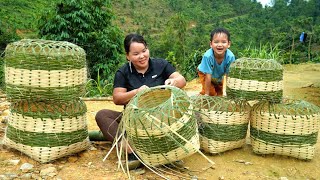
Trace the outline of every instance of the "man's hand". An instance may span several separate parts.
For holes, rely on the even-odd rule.
[[[149,86],[143,85],[137,89],[136,90],[136,94],[141,91],[150,87],[147,87]]]
[[[165,81],[165,85],[176,86],[176,82],[177,83],[175,79],[168,79]]]

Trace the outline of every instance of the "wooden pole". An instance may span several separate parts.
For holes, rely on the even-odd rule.
[[[309,38],[308,51],[308,61],[311,61],[311,43],[312,39],[312,35],[311,33],[309,37],[311,38]]]
[[[292,56],[294,49],[294,35],[292,38],[292,45],[290,55],[290,61],[289,61],[291,65],[292,63]]]

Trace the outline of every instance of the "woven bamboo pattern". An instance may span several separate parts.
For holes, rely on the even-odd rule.
[[[214,154],[242,147],[245,143],[245,139],[247,134],[248,126],[250,115],[250,106],[244,101],[236,101],[229,99],[225,97],[211,96],[196,95],[191,97],[194,103],[195,109],[199,110],[199,116],[198,120],[199,126],[200,141],[201,149],[207,152]]]
[[[5,75],[6,91],[8,100],[13,101],[23,99],[41,100],[54,99],[61,101],[62,100],[66,100],[66,101],[83,96],[85,93],[85,84],[87,81],[86,55],[84,50],[80,47],[71,43],[62,41],[55,41],[36,39],[24,39],[19,41],[8,44],[5,50]]]
[[[317,141],[320,119],[320,108],[313,104],[302,100],[282,99],[284,100],[280,103],[275,104],[271,102],[261,101],[252,107],[250,126],[250,134],[253,151],[258,154],[275,154],[289,156],[301,159],[309,160],[313,158],[315,151],[315,145]]]
[[[49,162],[64,156],[79,152],[88,148],[90,144],[88,134],[86,118],[86,105],[80,98],[85,92],[85,85],[87,81],[86,55],[84,50],[76,45],[68,42],[36,39],[24,39],[19,41],[8,44],[5,50],[5,64],[4,68],[7,99],[11,102],[9,118],[4,140],[4,144],[21,152],[42,163]]]
[[[229,97],[233,98],[237,98],[245,100],[267,100],[273,102],[280,102],[282,98],[283,92],[283,66],[276,61],[272,59],[246,58],[238,58],[234,63],[230,65],[230,70],[227,79],[227,87],[226,92]]]
[[[11,105],[8,123],[4,140],[4,144],[12,148],[19,150],[32,158],[40,162],[45,163],[59,158],[68,155],[87,149],[90,145],[88,135],[86,120],[86,106],[84,102],[80,100],[76,101],[72,101],[67,103],[49,101],[43,102],[22,101],[16,102]]]
[[[172,86],[158,86],[156,87],[150,88],[138,93],[135,97],[131,99],[125,110],[122,118],[128,139],[130,144],[144,163],[150,166],[156,166],[165,164],[179,160],[191,155],[198,151],[200,147],[197,127],[197,123],[192,110],[192,105],[189,101],[189,98],[183,90]]]

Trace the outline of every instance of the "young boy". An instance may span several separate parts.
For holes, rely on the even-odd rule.
[[[233,53],[228,49],[231,44],[230,37],[230,33],[226,29],[222,28],[217,28],[211,32],[210,37],[210,49],[205,52],[202,58],[202,60],[198,67],[198,71],[199,79],[202,85],[202,91],[199,93],[203,95],[216,96],[223,96],[223,76],[229,73],[229,69],[231,62],[235,61],[235,57]]]

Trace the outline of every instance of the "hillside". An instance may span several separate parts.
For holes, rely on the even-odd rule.
[[[158,33],[162,25],[166,23],[168,17],[171,17],[174,12],[170,10],[165,0],[133,1],[119,0],[121,1],[112,1],[113,10],[115,15],[115,23],[125,32],[129,32],[147,30],[141,28],[142,26],[152,32]],[[29,33],[27,32],[36,31],[37,22],[41,15],[45,13],[46,11],[54,9],[55,3],[60,0],[47,1],[37,0],[33,1],[23,0],[18,0],[14,1],[10,0],[4,0],[0,2],[0,24],[9,28],[15,29],[19,29],[20,35],[23,37]]]
[[[218,0],[214,1],[208,0],[147,0],[138,1],[130,0],[119,0],[115,1],[106,1],[112,3],[113,9],[115,16],[114,22],[124,33],[133,32],[137,32],[144,35],[153,47],[155,55],[159,55],[163,57],[170,51],[175,52],[177,59],[184,59],[177,51],[183,47],[186,51],[186,56],[192,56],[195,50],[207,48],[208,34],[215,27],[221,26],[227,28],[232,35],[232,45],[231,49],[238,57],[246,47],[255,48],[265,44],[270,44],[279,48],[283,53],[281,58],[287,63],[290,62],[295,63],[304,62],[308,60],[319,61],[318,52],[311,51],[316,47],[320,40],[318,35],[320,31],[320,4],[315,0],[306,1],[302,0],[292,1],[289,3],[284,3],[287,1],[274,1],[275,4],[271,7],[263,8],[261,4],[255,1],[247,0],[230,1]],[[36,1],[20,0],[2,0],[0,3],[0,32],[2,28],[12,30],[19,29],[21,37],[31,37],[35,38],[37,35],[37,22],[40,16],[48,10],[55,10],[54,4],[60,0],[47,1],[35,0]],[[306,45],[301,46],[299,42],[299,36],[301,32],[305,32],[309,34]],[[182,40],[177,37],[177,33],[182,33],[181,36],[185,38],[182,47],[173,47]],[[174,27],[179,23],[178,21],[182,22],[182,26]],[[92,2],[90,1],[76,0],[80,2]],[[187,27],[188,29],[184,32],[179,32]],[[178,15],[178,19],[174,16]]]
[[[0,55],[4,49],[7,43],[17,40],[8,36],[5,32],[19,33],[20,38],[43,38],[45,36],[49,39],[64,40],[77,43],[89,48],[92,44],[87,38],[99,34],[96,38],[105,38],[99,33],[103,31],[108,32],[111,28],[120,29],[121,33],[105,39],[103,44],[114,44],[123,42],[122,33],[136,32],[142,34],[147,41],[152,57],[159,57],[167,59],[183,75],[189,80],[195,78],[195,73],[192,73],[202,53],[208,48],[209,35],[212,30],[218,27],[224,27],[230,32],[232,45],[229,49],[235,54],[236,58],[245,57],[269,59],[274,59],[284,64],[296,64],[308,62],[320,63],[319,49],[320,35],[320,5],[317,0],[298,0],[285,3],[286,1],[274,1],[274,6],[264,8],[258,2],[249,0],[228,1],[220,0],[213,1],[209,0],[143,0],[139,1],[129,0],[119,0],[115,1],[105,0],[72,0],[74,6],[65,9],[58,6],[58,10],[64,9],[55,15],[57,0],[49,1],[35,1],[19,0],[13,1],[5,0],[0,2]],[[85,19],[91,15],[97,15],[93,9],[97,7],[102,12],[106,12],[107,16],[114,18],[97,28],[93,24],[89,25],[94,19]],[[100,67],[110,67],[104,59],[110,59],[119,63],[119,59],[115,58],[112,53],[105,55],[103,50],[98,53],[93,53],[98,57],[102,57]],[[93,69],[92,65],[97,65],[93,58],[89,60],[91,72],[97,73],[97,69]],[[309,36],[303,41],[299,41],[300,32],[305,32]],[[107,6],[95,6],[94,2],[109,2]],[[43,18],[42,29],[38,29],[38,21],[42,14]],[[77,15],[83,12],[89,13],[81,18]],[[112,11],[104,11],[112,3]],[[37,32],[44,32],[41,37]],[[101,79],[113,81],[105,77]],[[81,26],[76,22],[81,22]],[[50,27],[56,28],[54,31]],[[93,79],[97,76],[93,74]],[[102,24],[93,22],[97,25]],[[90,49],[85,51],[92,52]],[[78,18],[69,18],[74,16]]]
[[[14,0],[16,1],[8,0],[3,0],[1,1],[0,2],[0,24],[5,27],[12,29],[16,29],[34,31],[36,28],[36,23],[40,17],[44,12],[45,11],[51,8],[55,1],[49,1],[35,0],[31,1],[25,0]]]
[[[172,10],[170,8],[166,2],[166,0],[159,0],[137,1],[125,1],[113,1],[112,4],[114,13],[116,17],[115,21],[117,25],[121,27],[121,28],[125,33],[134,32],[140,32],[142,33],[146,31],[151,34],[156,34],[162,31],[164,25],[167,21],[175,12]]]

